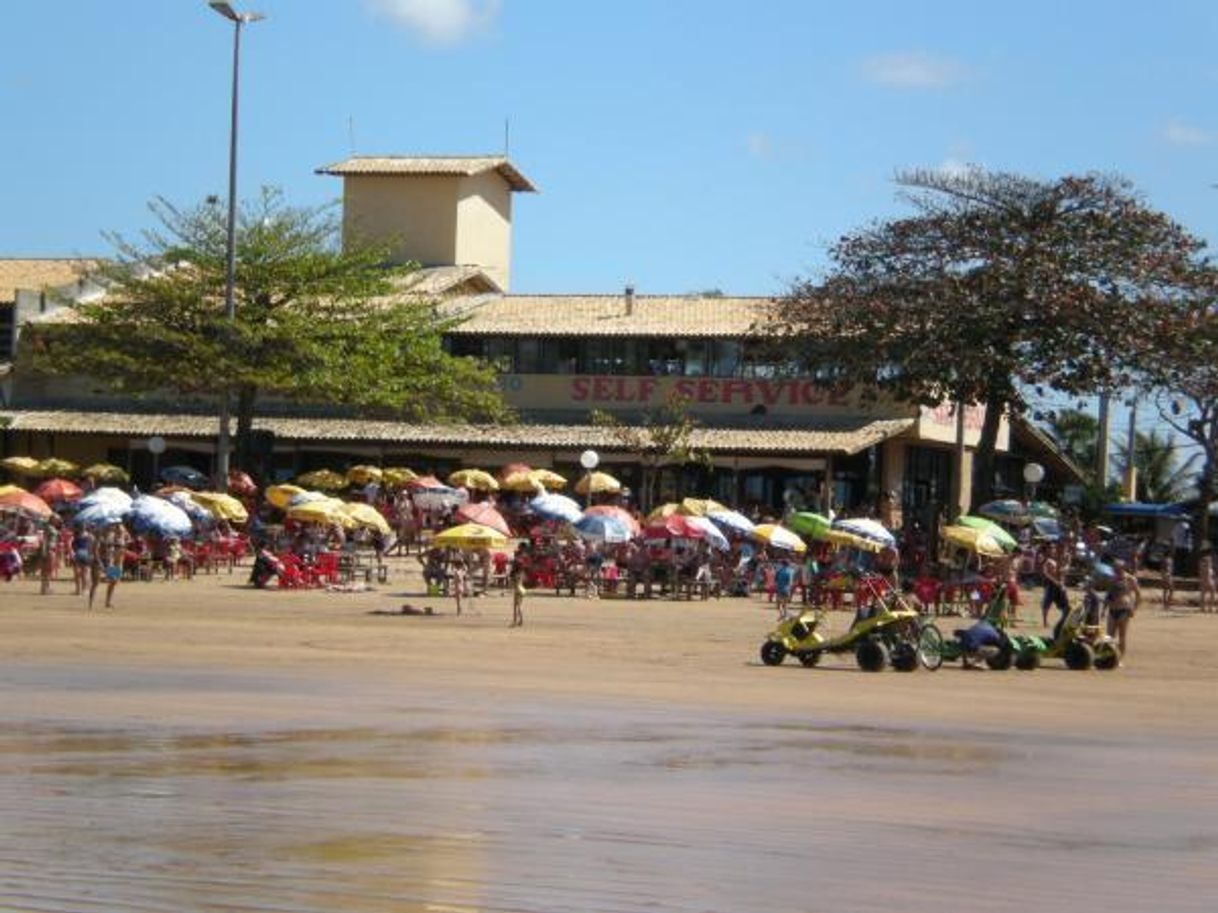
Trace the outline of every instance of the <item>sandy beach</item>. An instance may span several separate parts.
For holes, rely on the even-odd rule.
[[[506,595],[483,596],[459,619],[450,600],[421,597],[416,563],[396,562],[388,583],[362,593],[254,591],[237,574],[120,585],[116,609],[88,611],[65,580],[46,598],[27,580],[0,588],[0,669],[5,697],[0,714],[0,908],[25,911],[178,910],[871,910],[988,909],[1209,910],[1218,891],[1218,714],[1213,701],[1218,618],[1146,605],[1134,621],[1128,665],[1114,673],[1072,673],[1053,663],[1036,672],[859,673],[849,657],[831,657],[818,669],[761,667],[755,654],[774,617],[763,601],[636,602],[529,595],[524,628],[511,631]],[[396,614],[404,602],[437,610],[432,618]]]

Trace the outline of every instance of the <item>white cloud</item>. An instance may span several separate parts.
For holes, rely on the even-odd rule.
[[[499,13],[500,0],[366,0],[369,7],[427,43],[440,46],[452,46],[460,43],[488,26]]]
[[[1171,119],[1163,130],[1163,137],[1170,144],[1180,146],[1204,146],[1213,144],[1218,137],[1215,132],[1206,130],[1187,123],[1178,119]]]
[[[746,142],[746,147],[750,156],[759,159],[766,159],[770,158],[773,152],[773,144],[770,138],[767,134],[759,132],[754,132],[748,135]]]
[[[863,74],[869,81],[888,87],[902,89],[936,89],[949,87],[962,81],[968,74],[967,68],[958,62],[948,58],[934,56],[923,52],[915,51],[876,55],[866,58],[862,64]]]

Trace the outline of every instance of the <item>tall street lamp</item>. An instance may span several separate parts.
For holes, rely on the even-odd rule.
[[[230,323],[235,321],[234,285],[235,281],[235,241],[239,77],[240,43],[242,26],[266,18],[263,14],[255,12],[237,12],[230,3],[219,0],[211,0],[210,7],[234,24],[229,159],[229,177],[226,248],[225,316]],[[221,398],[220,407],[217,464],[217,490],[226,491],[229,468],[230,435],[229,431],[230,413],[229,395],[226,389]]]

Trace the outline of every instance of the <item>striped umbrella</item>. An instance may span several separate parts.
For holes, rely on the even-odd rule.
[[[896,541],[892,533],[877,520],[866,518],[849,518],[835,521],[833,527],[879,544],[883,547],[895,547]]]
[[[801,538],[793,531],[776,524],[761,524],[756,526],[752,534],[754,538],[773,548],[801,553],[805,552],[807,547]]]
[[[718,526],[734,534],[747,536],[752,534],[755,528],[755,524],[741,513],[731,510],[723,510],[710,513],[707,517]]]
[[[595,505],[584,511],[585,515],[600,515],[614,517],[622,523],[634,534],[639,533],[641,528],[639,522],[626,510],[620,507],[611,505]]]
[[[985,517],[963,515],[958,517],[955,524],[980,530],[987,533],[1001,546],[1007,551],[1012,551],[1018,548],[1018,542],[1010,533],[997,523]]]
[[[586,514],[571,526],[581,538],[591,541],[611,543],[625,543],[632,539],[633,535],[629,528],[617,517],[597,514]]]

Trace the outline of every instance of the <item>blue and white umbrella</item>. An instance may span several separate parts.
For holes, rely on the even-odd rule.
[[[616,517],[597,514],[586,514],[572,525],[576,533],[585,540],[612,544],[629,542],[633,536],[628,526]]]
[[[77,503],[78,507],[82,510],[97,504],[118,504],[124,511],[131,506],[133,499],[129,494],[118,488],[110,486],[104,486],[96,489],[83,496]]]
[[[101,500],[85,506],[76,512],[72,520],[75,525],[93,528],[108,526],[115,523],[120,523],[124,520],[129,508],[116,501]]]
[[[577,522],[583,514],[579,504],[574,500],[564,495],[547,493],[536,496],[528,502],[530,509],[539,517],[543,519],[571,523]]]
[[[208,488],[209,480],[205,474],[192,467],[184,465],[168,466],[160,471],[160,479],[167,484],[175,484],[198,490]]]
[[[134,500],[127,520],[137,534],[152,533],[165,537],[169,536],[184,537],[192,533],[193,526],[189,516],[178,506],[162,498],[149,495],[141,495]]]
[[[850,519],[835,520],[831,528],[841,530],[884,547],[895,547],[896,541],[894,535],[877,520],[866,518],[848,518]]]
[[[710,517],[687,517],[689,525],[702,529],[706,541],[714,548],[720,551],[730,551],[730,543],[721,530],[715,525]]]
[[[715,511],[708,514],[708,518],[720,528],[732,533],[743,536],[751,535],[756,525],[741,513],[731,510]]]
[[[175,491],[161,496],[180,508],[196,523],[205,524],[213,523],[215,519],[213,513],[201,504],[193,500],[187,493],[180,491]]]

